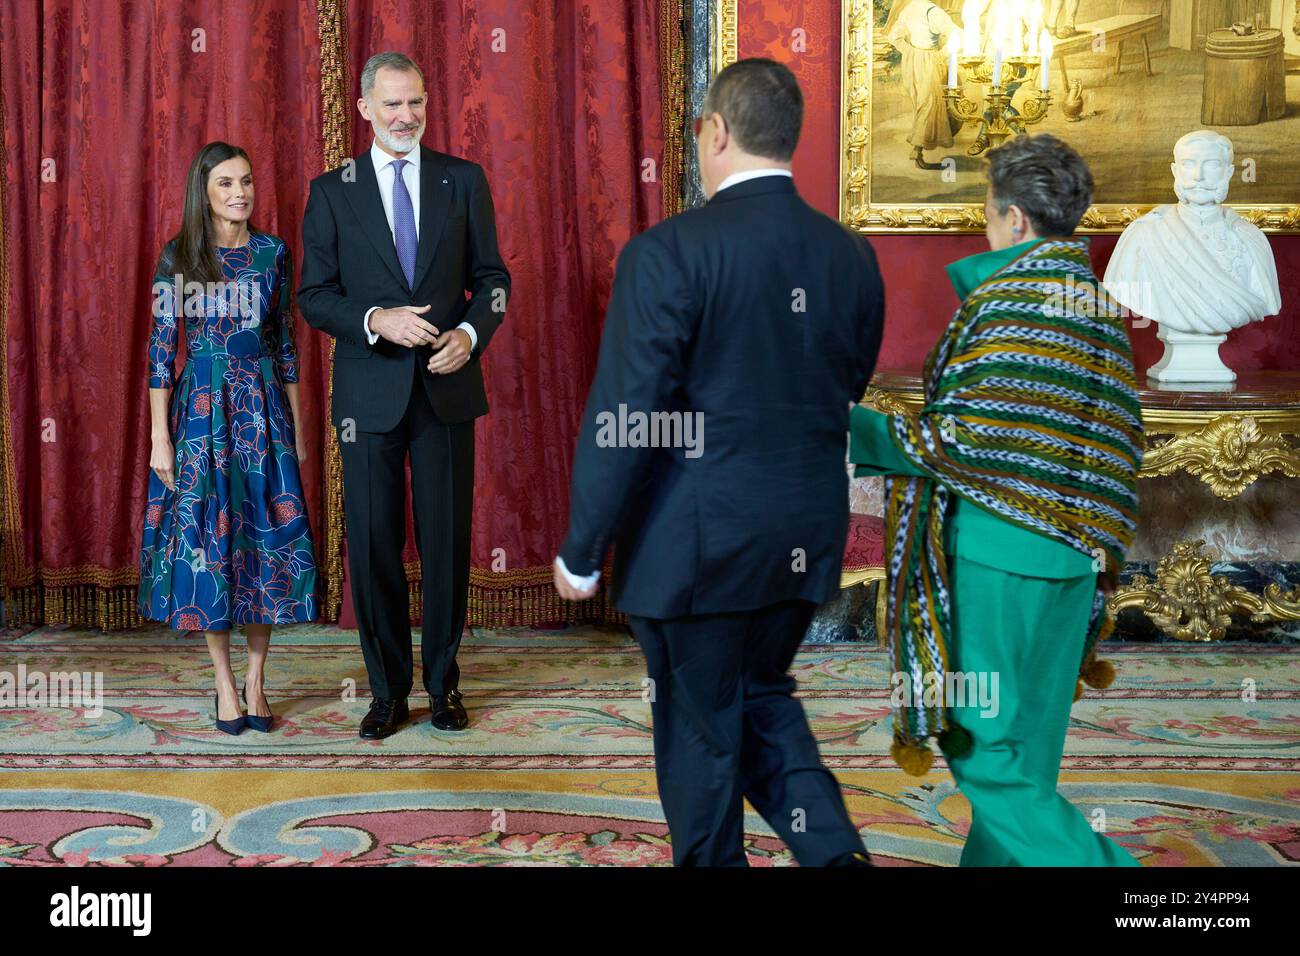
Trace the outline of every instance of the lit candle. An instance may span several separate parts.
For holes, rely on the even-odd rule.
[[[1000,35],[995,39],[994,62],[992,77],[992,86],[1001,86],[1002,65],[1003,57],[1003,39]]]
[[[948,76],[947,87],[957,87],[958,63],[958,57],[960,41],[956,30],[950,33],[947,45],[948,51]]]
[[[1041,61],[1039,79],[1040,91],[1048,92],[1050,84],[1050,69],[1053,44],[1049,33],[1045,29],[1041,32],[1039,44],[1041,51]]]
[[[1009,46],[1012,56],[1018,56],[1023,53],[1023,37],[1025,9],[1023,0],[1015,0],[1007,25],[1008,29],[1010,42]]]

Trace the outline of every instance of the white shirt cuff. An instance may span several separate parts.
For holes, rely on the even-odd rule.
[[[570,586],[582,591],[587,591],[594,587],[600,577],[601,572],[598,570],[585,577],[575,575],[568,570],[562,557],[556,555],[555,563]]]
[[[369,319],[372,313],[378,310],[381,307],[371,307],[365,314],[363,322],[364,330],[369,342],[372,346],[377,343],[380,337],[379,335],[371,332],[369,325]]]
[[[462,322],[456,328],[466,331],[471,341],[470,351],[473,352],[477,345],[477,333],[473,326],[467,322]]]

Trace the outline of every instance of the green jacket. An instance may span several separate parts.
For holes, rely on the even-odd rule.
[[[946,547],[949,554],[983,565],[1030,577],[1061,579],[1096,575],[1092,558],[1048,537],[1015,525],[963,498],[957,498],[952,517],[948,523]],[[888,415],[861,405],[854,408],[851,418],[850,459],[856,466],[855,476],[885,475],[924,476],[898,449],[893,439]],[[950,264],[946,270],[959,297],[964,299],[977,285],[1027,250],[1032,241],[1005,249],[978,254]]]

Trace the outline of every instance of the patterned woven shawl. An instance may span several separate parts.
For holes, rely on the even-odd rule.
[[[924,773],[932,758],[926,739],[934,735],[949,758],[969,748],[970,736],[950,719],[945,704],[923,694],[927,674],[948,674],[946,643],[952,618],[944,529],[956,494],[1021,527],[1048,536],[1092,557],[1106,586],[1113,588],[1135,528],[1142,427],[1130,346],[1122,321],[1107,298],[1100,299],[1084,240],[1044,240],[985,280],[968,295],[925,364],[925,405],[921,414],[892,416],[892,437],[904,455],[928,476],[887,478],[887,540],[894,542],[889,564],[888,628],[896,670],[911,680],[910,703],[896,712],[894,757],[909,772]],[[1081,666],[1090,660],[1095,643],[1110,631],[1102,590],[1098,588]]]

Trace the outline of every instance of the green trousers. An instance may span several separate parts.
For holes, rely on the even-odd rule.
[[[952,710],[953,718],[973,736],[973,746],[964,756],[948,761],[954,778],[972,806],[972,823],[960,861],[962,866],[1137,866],[1138,862],[1121,847],[1094,829],[1082,813],[1056,791],[1077,675],[1096,582],[1095,575],[1060,579],[1027,577],[957,557],[950,564],[954,622],[949,665],[954,671],[982,676],[990,690],[997,674],[997,692],[988,708],[970,699]]]

